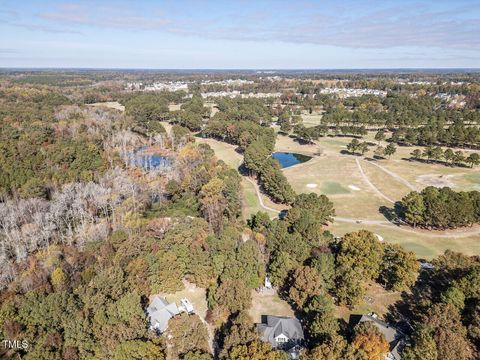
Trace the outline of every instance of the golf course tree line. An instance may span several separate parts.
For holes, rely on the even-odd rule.
[[[270,123],[271,116],[264,104],[254,101],[249,111],[244,110],[245,99],[230,99],[220,104],[219,110],[202,130],[202,135],[219,139],[238,146],[239,151],[244,153],[244,166],[249,173],[256,176],[262,188],[274,201],[288,204],[294,200],[295,194],[289,183],[281,171],[278,161],[271,157],[275,145],[276,135],[273,129],[262,125]]]
[[[415,227],[418,226],[431,229],[453,229],[459,227],[469,226],[480,223],[480,192],[476,191],[464,192],[466,191],[457,192],[447,187],[439,188],[431,186],[425,188],[420,192],[412,191],[401,200],[400,207],[400,213],[402,218],[408,223]]]
[[[472,168],[475,166],[480,164],[480,155],[477,153],[470,153],[467,155],[463,152],[459,150],[455,151],[449,148],[442,150],[442,148],[438,146],[435,147],[431,146],[427,147],[423,150],[417,149],[413,150],[410,155],[413,160],[421,161],[425,161],[442,162],[448,166],[464,166],[467,164]]]
[[[477,126],[480,122],[480,115],[476,108],[467,106],[459,109],[451,108],[439,98],[426,94],[413,96],[406,92],[402,93],[390,92],[383,98],[372,95],[366,95],[341,99],[335,95],[317,94],[310,95],[300,101],[299,105],[306,109],[323,108],[323,115],[321,119],[321,133],[336,136],[347,136],[360,137],[367,134],[367,130],[375,130],[382,129],[391,133],[391,141],[400,145],[437,146],[480,148],[480,130]]]

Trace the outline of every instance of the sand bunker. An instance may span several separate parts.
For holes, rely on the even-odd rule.
[[[415,181],[427,186],[442,187],[454,187],[455,185],[451,180],[450,182],[451,175],[435,175],[429,174],[425,175],[418,176]]]
[[[384,240],[384,238],[378,234],[375,234],[375,235],[380,242],[383,242]]]
[[[316,188],[318,185],[314,183],[310,183],[305,186],[308,188]]]
[[[348,186],[349,188],[350,189],[354,191],[358,191],[362,190],[358,187],[354,185],[350,185]]]

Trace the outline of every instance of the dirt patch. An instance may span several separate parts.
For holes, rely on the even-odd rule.
[[[418,176],[415,181],[417,182],[427,186],[442,187],[453,187],[456,185],[449,179],[453,176],[451,175],[437,175],[429,174],[425,175]]]

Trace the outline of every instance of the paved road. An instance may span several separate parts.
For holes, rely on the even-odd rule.
[[[386,220],[372,220],[356,219],[340,217],[334,217],[334,220],[337,222],[356,223],[360,224],[373,225],[395,225],[390,222]]]

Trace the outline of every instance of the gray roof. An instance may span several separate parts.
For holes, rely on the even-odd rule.
[[[163,332],[167,329],[168,325],[168,320],[179,313],[176,303],[168,303],[167,300],[156,295],[152,302],[147,309],[147,313],[150,319],[150,323],[151,327],[161,332]]]
[[[401,358],[399,354],[399,351],[403,344],[402,343],[405,336],[402,332],[383,321],[374,316],[368,314],[366,315],[362,315],[358,323],[365,322],[372,322],[385,337],[390,346],[390,358],[397,360]]]
[[[274,316],[267,315],[266,322],[267,323],[257,324],[257,330],[261,333],[261,337],[263,341],[269,342],[275,347],[278,345],[275,339],[280,335],[284,334],[283,335],[288,338],[290,342],[298,343],[304,339],[303,331],[300,323],[298,319],[294,318]]]

